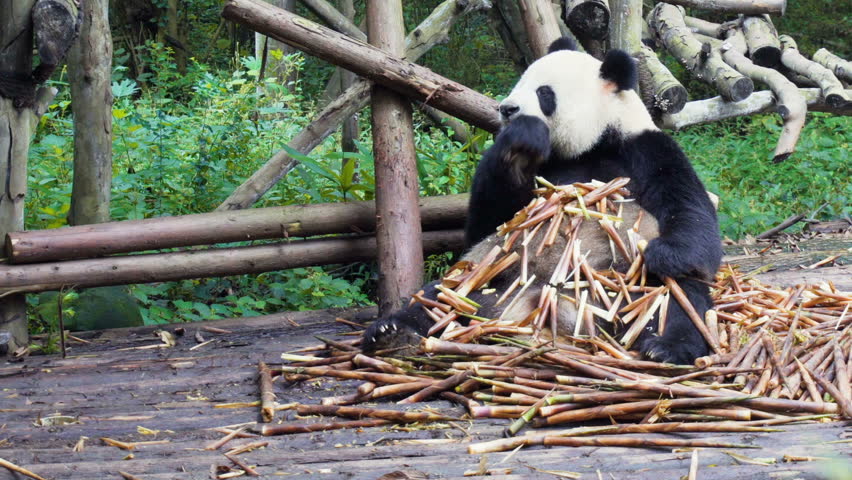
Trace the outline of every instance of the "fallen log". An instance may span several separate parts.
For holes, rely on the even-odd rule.
[[[777,100],[771,91],[760,91],[754,93],[744,100],[736,103],[729,102],[720,96],[698,101],[687,102],[682,111],[675,114],[664,114],[660,125],[664,128],[677,130],[692,125],[713,122],[734,117],[751,115],[773,111],[777,106]],[[852,115],[852,108],[844,106],[838,107],[831,107],[822,100],[820,88],[800,88],[799,92],[804,98],[809,111],[820,111],[829,112],[839,115]],[[846,90],[847,95],[852,94],[852,90]]]
[[[578,35],[587,37],[596,40],[603,40],[607,38],[610,16],[610,9],[608,3],[604,0],[569,0],[564,2],[563,11],[563,18],[566,24],[571,31]]]
[[[814,61],[809,60],[800,53],[795,41],[789,35],[782,35],[779,39],[782,50],[780,60],[784,66],[796,73],[805,77],[819,86],[823,93],[826,104],[833,107],[837,107],[850,102],[850,97],[844,90],[843,85],[831,70]]]
[[[751,79],[738,72],[723,61],[720,54],[709,45],[701,42],[694,36],[690,28],[686,26],[683,12],[677,7],[664,3],[659,3],[649,15],[648,23],[657,38],[665,45],[666,49],[682,63],[695,76],[705,82],[714,86],[721,96],[732,102],[737,102],[747,99],[754,89],[754,85]]]
[[[775,97],[775,109],[784,122],[784,126],[778,140],[773,156],[776,163],[788,158],[794,151],[806,119],[807,103],[795,85],[778,71],[767,67],[763,67],[745,57],[743,51],[737,48],[737,44],[746,43],[741,41],[742,34],[738,31],[732,29],[729,33],[726,43],[721,47],[722,57],[727,63],[746,76],[769,86]],[[753,44],[749,43],[749,51],[753,57],[758,56]],[[764,54],[763,62],[771,62],[772,53]],[[761,47],[762,52],[772,51],[772,47]]]
[[[25,265],[0,265],[0,297],[12,293],[36,292],[61,289],[65,287],[86,288],[100,286],[161,282],[197,278],[250,274],[301,267],[374,260],[376,256],[376,241],[374,237],[351,237],[287,242],[257,246],[199,250],[184,252],[122,256]],[[463,230],[444,230],[424,232],[422,239],[425,254],[450,251],[460,251],[463,245]]]
[[[830,70],[840,79],[846,80],[847,82],[852,81],[852,62],[844,59],[833,54],[824,48],[821,48],[813,54],[812,59]]]
[[[242,211],[218,211],[210,213],[105,223],[53,229],[8,233],[5,240],[6,250],[10,263],[17,264],[99,257],[104,255],[199,245],[333,234],[374,232],[376,222],[375,202],[363,201],[249,209]],[[453,229],[462,227],[467,212],[468,194],[420,198],[419,203],[423,230]]]
[[[425,102],[447,113],[493,133],[499,128],[497,102],[490,98],[433,72],[427,68],[390,55],[372,46],[351,38],[286,11],[257,0],[228,0],[223,9],[223,17],[282,42],[289,44],[307,53],[344,68],[408,97]]]
[[[765,14],[773,14],[784,15],[786,7],[786,0],[764,0],[760,1],[748,0],[668,0],[667,3],[680,6],[718,12],[744,14],[750,15]]]

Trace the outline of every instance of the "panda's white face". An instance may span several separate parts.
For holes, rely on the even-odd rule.
[[[525,115],[540,118],[550,127],[552,148],[568,157],[574,157],[591,149],[609,126],[628,137],[644,131],[657,129],[639,97],[633,89],[619,91],[613,83],[602,78],[600,74],[602,62],[585,53],[567,50],[558,50],[544,56],[530,65],[510,94],[500,105],[501,119],[505,124],[518,116]]]

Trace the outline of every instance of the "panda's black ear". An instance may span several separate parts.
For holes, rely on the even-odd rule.
[[[569,37],[561,37],[553,42],[548,49],[548,53],[552,53],[556,51],[562,50],[566,50],[575,51],[577,48],[574,40]]]
[[[630,90],[636,87],[638,75],[636,63],[630,55],[623,51],[615,49],[607,52],[600,70],[600,75],[602,79],[612,82],[617,87],[617,91]]]

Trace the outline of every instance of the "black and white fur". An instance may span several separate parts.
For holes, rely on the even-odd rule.
[[[632,178],[628,187],[639,206],[624,216],[635,216],[641,208],[652,216],[651,232],[642,232],[651,240],[644,253],[651,283],[660,284],[662,277],[675,277],[700,315],[712,307],[707,281],[712,280],[721,261],[721,244],[715,210],[703,186],[684,153],[672,139],[656,127],[635,90],[637,76],[635,63],[624,51],[609,51],[603,62],[575,50],[570,40],[562,39],[552,44],[550,53],[531,65],[499,108],[504,125],[491,148],[484,154],[474,177],[466,229],[467,259],[478,261],[495,241],[494,230],[532,200],[533,178],[538,175],[555,184],[609,180],[621,176]],[[708,352],[707,344],[678,303],[671,300],[664,335],[656,337],[656,319],[636,343],[645,356],[663,362],[688,363]],[[416,343],[433,323],[416,303],[376,322],[365,332],[363,346],[366,351]],[[618,264],[596,226],[581,236],[584,247],[598,245],[587,258],[595,265]],[[475,291],[472,298],[483,305],[480,315],[493,314],[494,297]],[[490,282],[498,292],[518,276],[515,272],[507,272]],[[572,314],[569,302],[560,302],[560,323]],[[554,266],[546,255],[538,261],[543,270]],[[424,287],[427,296],[435,299],[434,283]]]

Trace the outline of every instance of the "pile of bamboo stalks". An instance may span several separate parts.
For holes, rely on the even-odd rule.
[[[470,445],[470,453],[501,451],[524,445],[723,447],[747,447],[742,445],[695,439],[626,436],[621,434],[774,431],[767,426],[843,416],[852,419],[852,354],[852,293],[839,292],[830,284],[781,289],[769,287],[727,265],[718,275],[712,289],[716,308],[700,319],[674,280],[668,279],[662,287],[646,286],[642,257],[642,240],[628,231],[626,242],[607,229],[619,220],[618,201],[626,195],[624,178],[605,184],[598,183],[561,187],[545,184],[536,200],[500,229],[507,240],[478,265],[456,264],[445,278],[437,301],[415,296],[437,323],[432,336],[423,339],[418,356],[394,356],[395,351],[366,356],[357,347],[359,341],[322,340],[320,345],[281,356],[291,364],[260,368],[263,420],[272,421],[276,408],[272,377],[278,375],[291,382],[324,376],[363,382],[350,394],[323,398],[320,405],[288,405],[296,414],[342,417],[350,420],[314,423],[289,422],[263,426],[261,433],[269,435],[406,423],[447,422],[454,417],[429,411],[420,412],[352,405],[392,398],[404,405],[440,397],[465,407],[468,417],[513,419],[505,431],[511,438]],[[532,282],[523,268],[529,237],[541,231],[545,244],[562,230],[568,241],[536,310],[516,324],[475,316],[478,306],[466,297],[513,264],[521,262],[521,277],[500,298],[507,301],[514,290]],[[637,359],[630,346],[655,312],[664,320],[669,295],[682,304],[715,352],[687,367]],[[579,222],[598,219],[611,240],[613,248],[631,262],[626,273],[592,270],[570,238]],[[543,335],[555,316],[555,301],[573,301],[592,335]],[[589,421],[609,421],[614,425],[580,427],[515,436],[525,427],[547,427]],[[594,329],[593,316],[626,329],[619,343],[603,329]],[[315,351],[328,351],[328,356],[304,356]],[[461,316],[471,319],[467,327],[456,322]]]

